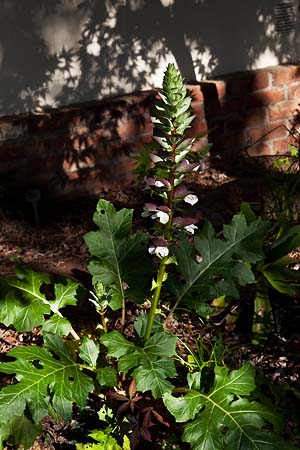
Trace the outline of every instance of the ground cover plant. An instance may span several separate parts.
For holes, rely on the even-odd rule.
[[[212,350],[204,351],[202,342],[197,343],[196,349],[184,343],[185,352],[180,352],[177,334],[169,332],[168,324],[180,306],[206,320],[213,314],[219,299],[228,304],[239,301],[241,289],[254,287],[253,338],[258,341],[267,334],[272,318],[269,288],[295,297],[299,291],[299,279],[287,255],[300,245],[299,225],[288,228],[277,237],[275,224],[256,217],[247,204],[218,233],[208,221],[200,225],[194,211],[198,198],[186,183],[188,174],[199,170],[201,157],[207,149],[196,152],[193,146],[198,137],[186,138],[185,133],[194,118],[190,112],[191,100],[180,74],[173,65],[169,65],[154,109],[155,141],[142,155],[138,165],[140,175],[145,170],[144,182],[152,200],[145,203],[142,215],[149,226],[148,232],[132,230],[133,210],[124,208],[117,210],[111,202],[100,198],[94,216],[96,231],[87,232],[85,239],[90,255],[88,266],[92,279],[92,289],[87,290],[76,281],[60,279],[54,282],[49,275],[27,269],[17,270],[16,277],[1,282],[0,322],[22,332],[41,326],[41,344],[12,349],[0,366],[0,371],[12,377],[0,392],[0,437],[3,446],[6,441],[29,448],[37,435],[41,434],[43,417],[49,416],[70,420],[76,410],[85,410],[92,395],[99,400],[98,427],[73,444],[79,449],[134,449],[154,440],[152,429],[163,427],[167,436],[163,448],[172,448],[213,449],[261,450],[295,448],[282,436],[284,417],[260,391],[254,367],[244,360],[237,366],[226,364],[222,355],[211,345]],[[97,329],[88,333],[76,328],[68,311],[84,301],[92,305],[99,320]],[[125,334],[126,316],[132,303],[139,309],[130,335]],[[167,434],[172,423],[178,423],[183,444]],[[112,329],[109,316],[120,313],[120,323],[118,329]],[[168,312],[161,321],[163,308]]]

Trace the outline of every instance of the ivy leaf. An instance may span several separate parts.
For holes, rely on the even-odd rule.
[[[131,234],[133,210],[123,209],[117,212],[111,203],[105,200],[99,200],[94,218],[95,223],[100,227],[98,231],[87,233],[84,238],[91,254],[92,258],[88,266],[89,271],[93,276],[93,283],[99,281],[111,289],[112,302],[109,305],[114,309],[119,309],[127,297],[134,301],[139,302],[144,301],[144,295],[146,288],[149,283],[149,279],[151,268],[150,261],[145,257],[147,248],[148,238],[147,234],[141,233]]]
[[[92,367],[96,369],[97,359],[99,355],[99,345],[96,344],[93,340],[86,337],[84,337],[80,346],[80,350],[79,355],[83,360],[84,361]]]
[[[186,422],[190,420],[185,427],[182,439],[190,444],[193,450],[251,450],[278,450],[284,448],[290,448],[288,444],[283,446],[283,442],[276,433],[267,430],[267,424],[272,424],[276,429],[280,428],[281,421],[275,413],[259,403],[241,397],[248,396],[255,387],[255,369],[249,364],[244,364],[241,369],[229,372],[228,368],[215,366],[215,380],[210,392],[206,394],[197,390],[191,390],[184,396],[177,398],[168,393],[164,393],[163,400],[167,408],[174,416],[177,422]]]
[[[15,361],[2,363],[0,367],[0,370],[5,373],[15,374],[18,383],[6,386],[0,391],[0,408],[2,412],[1,420],[9,420],[14,417],[22,415],[27,404],[33,418],[37,424],[48,412],[50,402],[49,393],[64,401],[75,402],[81,407],[85,405],[90,391],[94,389],[93,381],[80,370],[80,366],[73,361],[71,350],[57,335],[49,334],[44,334],[44,347],[31,346],[19,348],[15,348],[7,354],[11,357],[16,358]],[[55,405],[51,405],[55,410]]]
[[[144,347],[135,346],[132,342],[127,341],[120,333],[115,330],[101,337],[101,341],[108,349],[108,355],[118,358],[118,371],[126,373],[133,369],[133,374],[138,390],[142,392],[150,390],[154,398],[158,398],[162,396],[164,392],[172,390],[172,384],[165,378],[171,378],[176,376],[176,371],[174,363],[171,357],[176,353],[176,337],[163,331],[157,332],[149,339],[145,343]]]

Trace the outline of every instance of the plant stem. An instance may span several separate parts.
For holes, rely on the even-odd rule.
[[[168,258],[167,257],[163,257],[160,262],[160,264],[157,277],[156,286],[154,292],[150,310],[145,334],[144,339],[148,340],[150,336],[157,307],[163,282],[166,269],[166,262]]]
[[[70,333],[74,339],[75,341],[79,341],[81,340],[80,337],[73,328],[72,326],[70,332]],[[64,317],[60,312],[61,311],[56,311],[56,315],[57,313],[61,318],[65,318]]]
[[[108,329],[107,331],[107,327],[105,319],[105,314],[102,312],[100,312],[101,323],[105,334],[106,332],[107,334]]]
[[[78,366],[82,369],[84,369],[90,371],[94,373],[96,372],[96,369],[92,367],[85,364],[78,364]]]
[[[167,317],[164,322],[164,328],[165,328],[168,322],[171,318],[173,316],[174,312],[176,309],[179,303],[179,300],[177,300],[174,304],[172,308],[170,310]]]
[[[123,333],[125,326],[126,315],[126,312],[125,297],[123,293],[122,305],[122,309],[121,322],[121,329]],[[107,328],[106,331],[107,333]]]

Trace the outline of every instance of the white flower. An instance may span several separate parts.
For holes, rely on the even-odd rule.
[[[157,247],[154,246],[150,247],[149,250],[148,250],[150,254],[154,255],[154,254],[161,257],[164,257],[168,256],[169,252],[168,248],[164,246],[159,246]]]
[[[156,187],[164,187],[164,185],[161,181],[157,180],[156,180],[154,184]]]
[[[162,211],[158,211],[152,216],[150,217],[154,218],[158,218],[160,223],[165,224],[167,224],[169,220],[169,216],[168,213]]]
[[[184,201],[189,204],[192,205],[196,204],[198,201],[198,197],[196,195],[192,194],[188,194],[188,195],[184,197]]]
[[[192,224],[185,226],[184,229],[191,234],[194,234],[195,230],[199,229],[198,228],[196,225]]]
[[[159,162],[163,162],[163,159],[157,155],[153,153],[149,153],[151,154],[149,155],[151,160],[153,160],[151,161],[155,163]]]

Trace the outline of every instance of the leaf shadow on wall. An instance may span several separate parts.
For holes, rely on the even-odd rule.
[[[137,143],[122,137],[120,131],[122,123],[132,121],[133,125],[132,135],[137,134],[149,121],[149,101],[145,100],[140,109],[125,99],[115,99],[112,107],[96,104],[68,110],[61,109],[63,121],[52,108],[65,104],[74,104],[99,98],[110,98],[118,93],[145,89],[151,82],[151,76],[160,70],[170,56],[175,60],[187,82],[194,82],[200,76],[207,77],[240,66],[251,66],[267,51],[281,60],[290,56],[288,40],[274,33],[274,20],[272,6],[268,0],[249,2],[246,7],[236,0],[230,0],[221,8],[219,0],[175,0],[167,2],[160,0],[120,0],[112,1],[76,0],[26,0],[26,9],[19,0],[4,0],[0,20],[0,41],[1,51],[0,84],[3,94],[0,100],[0,113],[13,114],[19,111],[32,111],[38,109],[47,112],[33,120],[34,126],[25,128],[25,137],[19,146],[20,151],[32,151],[41,163],[39,167],[42,171],[43,161],[47,161],[49,173],[53,172],[63,185],[67,183],[72,169],[84,181],[93,167],[99,168],[98,176],[108,175],[106,162],[114,156],[116,169],[123,153],[130,155]],[[52,127],[54,133],[60,131],[60,138],[50,144],[45,136]],[[21,175],[30,179],[30,166]],[[39,157],[42,145],[46,148],[43,158]],[[218,152],[218,142],[213,151]],[[46,128],[54,115],[54,121]],[[36,133],[38,127],[41,141]]]

